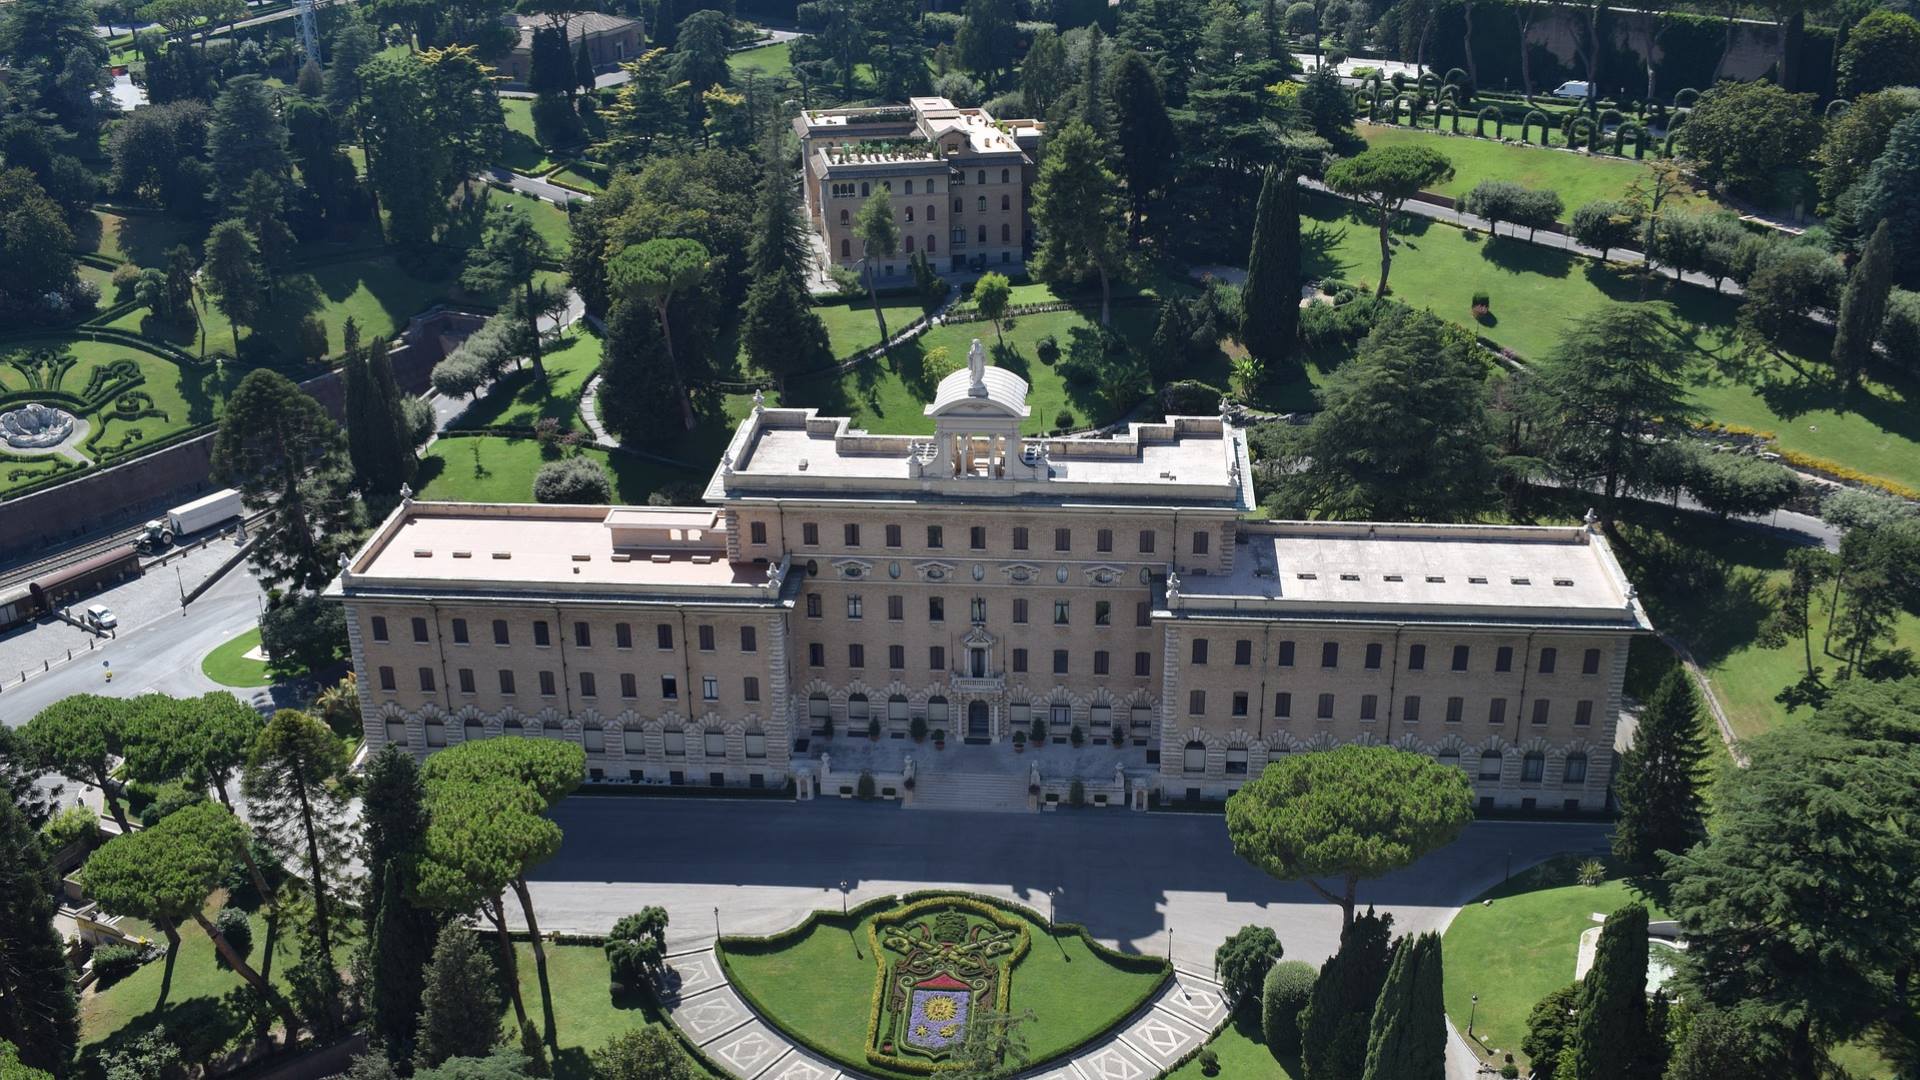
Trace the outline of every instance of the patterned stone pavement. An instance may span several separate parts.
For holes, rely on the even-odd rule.
[[[751,1010],[727,982],[711,948],[670,956],[663,994],[671,1021],[713,1061],[739,1080],[866,1080],[864,1074],[845,1070],[795,1045]],[[1159,994],[1110,1037],[1025,1075],[1024,1080],[1155,1080],[1197,1050],[1229,1017],[1218,984],[1200,975],[1179,969]]]

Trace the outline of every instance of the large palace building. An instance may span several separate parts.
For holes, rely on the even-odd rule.
[[[421,754],[468,739],[505,735],[579,740],[596,782],[777,787],[850,795],[864,773],[884,796],[923,797],[964,775],[1008,778],[1018,799],[1145,803],[1152,791],[1170,799],[1219,799],[1277,757],[1356,742],[1403,746],[1467,771],[1483,806],[1588,811],[1604,807],[1630,639],[1649,625],[1606,541],[1593,527],[1514,527],[1258,521],[1245,434],[1220,417],[1173,417],[1106,438],[1030,438],[1026,383],[985,361],[977,342],[968,367],[945,378],[925,410],[933,435],[872,435],[811,410],[756,407],[735,434],[697,509],[404,502],[347,565],[328,593],[345,602],[369,745],[402,744]]]

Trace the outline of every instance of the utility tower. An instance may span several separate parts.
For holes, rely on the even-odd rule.
[[[306,58],[318,65],[322,60],[319,51],[315,9],[315,0],[296,0],[297,6],[301,46]]]

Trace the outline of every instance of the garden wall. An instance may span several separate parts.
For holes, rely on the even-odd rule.
[[[87,538],[128,528],[213,487],[210,471],[214,434],[210,431],[113,466],[86,470],[70,481],[0,503],[0,559],[9,560],[66,546]],[[483,321],[484,316],[436,308],[413,318],[390,355],[398,384],[409,393],[425,392],[433,366],[455,345]],[[338,372],[330,371],[300,384],[338,418],[344,413],[344,389]]]

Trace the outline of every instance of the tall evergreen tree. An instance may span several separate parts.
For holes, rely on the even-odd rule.
[[[1157,76],[1149,62],[1132,50],[1122,53],[1110,72],[1104,88],[1111,113],[1112,135],[1120,177],[1125,181],[1130,208],[1129,242],[1137,244],[1153,197],[1172,177],[1178,151],[1173,124],[1167,111]]]
[[[1860,227],[1863,231],[1887,224],[1893,251],[1912,252],[1920,248],[1920,113],[1913,113],[1894,124],[1884,147],[1857,188]],[[1897,275],[1909,287],[1920,281],[1920,276],[1911,265],[1912,260],[1903,260]]]
[[[856,213],[853,230],[861,245],[863,271],[879,330],[881,353],[891,361],[888,333],[876,285],[877,270],[875,259],[891,258],[897,249],[900,233],[891,204],[887,187],[876,187]]]
[[[390,744],[368,762],[363,798],[363,828],[367,883],[363,909],[371,985],[367,992],[375,1039],[395,1065],[411,1060],[419,1027],[427,965],[433,953],[440,920],[417,902],[418,861],[426,832],[425,792],[416,759]]]
[[[222,203],[232,203],[241,188],[256,172],[263,171],[278,179],[288,175],[287,129],[277,110],[272,96],[259,75],[246,74],[230,78],[214,102],[207,135],[208,150]]]
[[[601,417],[611,432],[627,443],[657,442],[673,436],[675,427],[660,420],[678,411],[680,399],[674,388],[673,370],[656,314],[650,306],[639,300],[621,298],[614,301],[607,323],[600,396]]]
[[[394,495],[410,474],[412,456],[394,425],[393,418],[372,368],[374,354],[382,351],[379,342],[360,343],[357,324],[349,317],[343,328],[343,372],[345,387],[345,421],[349,455],[359,486],[365,494]]]
[[[1099,24],[1090,26],[1085,45],[1086,49],[1081,82],[1081,110],[1079,118],[1097,133],[1103,133],[1107,130],[1108,114],[1105,94],[1107,83],[1104,74],[1104,66],[1106,43]]]
[[[1070,80],[1065,49],[1058,34],[1050,27],[1036,32],[1020,67],[1020,76],[1023,110],[1029,117],[1045,117]]]
[[[1101,287],[1100,325],[1106,326],[1110,319],[1111,280],[1125,268],[1125,248],[1116,178],[1104,163],[1105,151],[1101,138],[1090,125],[1075,121],[1054,135],[1039,170],[1032,201],[1032,213],[1040,239],[1031,264],[1036,274],[1048,282],[1071,283],[1096,275]]]
[[[1614,783],[1620,812],[1612,842],[1614,856],[1643,871],[1658,869],[1658,852],[1682,853],[1705,837],[1704,766],[1708,752],[1702,741],[1700,704],[1691,676],[1678,665],[1669,671],[1643,705],[1630,749],[1622,758]]]
[[[355,505],[345,497],[343,437],[323,406],[283,375],[263,368],[249,372],[229,397],[212,453],[215,482],[239,487],[248,506],[275,510],[271,527],[256,542],[251,558],[266,580],[313,590],[323,587],[337,572],[335,556],[354,542]]]
[[[399,387],[387,343],[377,336],[367,342],[365,349],[366,364],[375,392],[375,399],[392,431],[398,465],[402,481],[412,481],[418,461],[414,451],[414,439],[406,408],[406,397]]]
[[[1894,256],[1888,222],[1882,221],[1874,230],[1848,280],[1842,296],[1832,354],[1833,365],[1851,383],[1856,383],[1872,355],[1883,322],[1892,285]]]
[[[304,712],[284,708],[275,714],[256,740],[243,780],[249,811],[262,836],[278,846],[286,861],[298,861],[314,903],[314,931],[324,953],[332,955],[332,925],[337,903],[335,886],[347,863],[349,847],[346,823],[348,805],[337,784],[346,774],[346,754],[338,738],[323,723]]]
[[[1608,917],[1601,930],[1593,964],[1582,983],[1577,1003],[1573,1047],[1579,1066],[1578,1080],[1636,1080],[1641,1074],[1637,1071],[1649,1037],[1646,985],[1648,961],[1648,910],[1638,903],[1626,905]]]
[[[489,208],[480,243],[471,250],[461,280],[466,287],[505,295],[514,301],[517,311],[526,323],[525,335],[537,382],[546,382],[539,341],[538,320],[553,304],[536,277],[542,265],[552,262],[555,254],[550,244],[534,227],[529,216],[516,206],[501,205]]]
[[[227,318],[233,335],[235,356],[239,354],[240,330],[243,325],[250,325],[261,311],[264,297],[264,276],[257,243],[242,219],[231,218],[215,225],[204,240],[204,261],[201,272],[203,287],[213,294],[214,303]]]
[[[743,310],[740,337],[756,367],[782,378],[791,372],[811,370],[831,364],[833,355],[823,322],[813,309],[807,282],[810,257],[805,226],[798,211],[798,200],[788,156],[777,151],[769,153],[769,168],[763,184],[754,236],[748,252],[749,287]]]
[[[1297,184],[1292,172],[1281,172],[1270,166],[1266,171],[1256,213],[1243,296],[1240,338],[1251,354],[1274,374],[1279,364],[1294,357],[1297,346],[1301,284],[1301,258]]]
[[[0,1039],[14,1044],[24,1065],[64,1076],[78,1042],[78,1011],[62,938],[54,926],[56,882],[39,839],[14,801],[0,796]]]
[[[433,1068],[453,1057],[484,1057],[500,1040],[501,1014],[506,1002],[501,987],[501,974],[483,951],[475,931],[461,923],[452,923],[441,930],[426,974],[414,1062],[417,1069]]]
[[[1437,933],[1427,932],[1412,940],[1401,940],[1373,1013],[1363,1080],[1443,1080],[1446,1075],[1446,1020],[1442,995],[1441,941]]]
[[[1393,958],[1390,914],[1375,914],[1370,908],[1342,932],[1339,950],[1324,963],[1307,1005],[1300,1016],[1303,1080],[1351,1080],[1364,1074],[1370,1033],[1370,1021]]]

